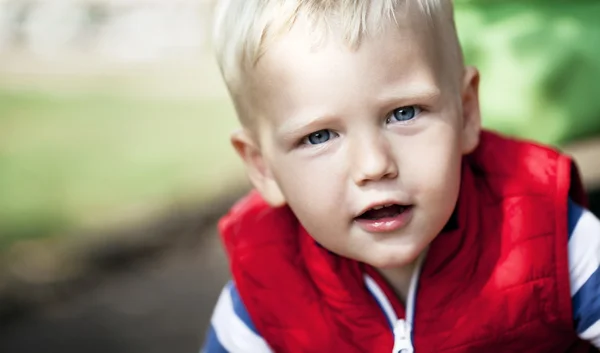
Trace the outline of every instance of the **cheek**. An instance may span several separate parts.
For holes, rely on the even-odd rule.
[[[319,214],[325,214],[329,213],[339,205],[340,200],[343,200],[345,184],[340,172],[330,163],[308,162],[295,160],[293,161],[281,161],[277,163],[277,175],[278,183],[289,205],[297,214],[299,218],[306,218],[312,222],[316,222],[323,217],[318,217]]]
[[[455,140],[451,138],[433,140],[437,142],[423,144],[418,153],[413,153],[404,157],[401,170],[402,180],[406,187],[417,195],[425,196],[436,199],[443,199],[455,193],[460,179],[461,162],[462,156]]]

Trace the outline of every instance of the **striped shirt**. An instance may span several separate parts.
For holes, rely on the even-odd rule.
[[[580,338],[589,342],[597,348],[600,348],[600,220],[589,211],[569,200],[568,209],[568,249],[569,267],[574,323],[575,329]],[[208,331],[202,353],[243,353],[250,352],[255,353],[272,352],[268,345],[255,328],[234,284],[230,282],[223,290],[218,301],[211,320],[211,325]],[[365,274],[365,285],[389,319],[391,307],[381,289],[374,280]]]

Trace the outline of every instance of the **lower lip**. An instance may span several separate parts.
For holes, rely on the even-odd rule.
[[[375,233],[383,233],[395,231],[404,227],[409,222],[412,217],[413,211],[413,206],[407,208],[401,213],[393,217],[388,217],[380,219],[375,220],[361,219],[355,219],[356,224],[364,230],[368,232]]]

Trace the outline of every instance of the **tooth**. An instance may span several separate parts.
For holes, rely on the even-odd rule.
[[[375,210],[378,210],[383,208],[386,206],[377,206],[372,208]]]

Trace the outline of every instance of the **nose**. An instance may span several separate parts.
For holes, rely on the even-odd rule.
[[[356,144],[356,148],[352,151],[350,157],[353,161],[352,165],[353,169],[352,173],[354,181],[358,186],[363,186],[371,182],[387,179],[395,179],[398,175],[398,166],[389,142],[384,136],[374,136],[373,138],[367,139],[361,139],[362,143]]]

